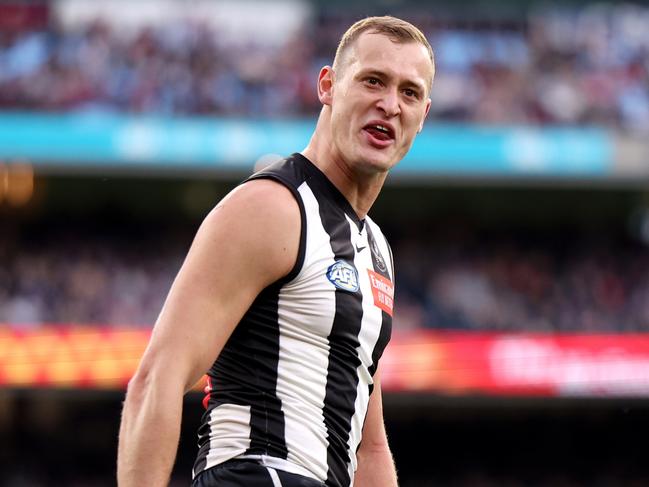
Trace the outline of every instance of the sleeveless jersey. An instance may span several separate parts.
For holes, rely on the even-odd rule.
[[[346,199],[321,171],[301,154],[295,154],[253,175],[249,179],[269,178],[285,185],[295,196],[301,211],[301,234],[297,262],[289,275],[263,290],[241,320],[208,373],[208,385],[204,402],[206,409],[199,432],[199,451],[194,467],[194,476],[206,469],[232,458],[253,458],[271,467],[316,478],[331,487],[347,487],[352,484],[357,462],[356,457],[378,361],[390,337],[394,291],[392,255],[388,243],[378,227],[369,217],[360,220]]]

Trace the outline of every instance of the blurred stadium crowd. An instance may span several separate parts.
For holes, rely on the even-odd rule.
[[[469,238],[402,238],[393,243],[397,267],[395,328],[400,329],[428,328],[505,331],[566,332],[649,332],[649,251],[641,245],[588,238],[574,242],[546,242],[536,239],[531,243],[513,237],[481,238],[477,236]],[[154,321],[183,258],[190,236],[172,238],[168,235],[149,241],[93,235],[64,234],[32,245],[0,238],[0,260],[9,264],[0,268],[0,321],[26,326],[42,323],[106,323],[150,326]]]
[[[108,22],[97,21],[75,29],[50,21],[0,31],[0,110],[148,114],[165,116],[314,117],[319,108],[314,82],[319,68],[328,63],[344,28],[361,16],[341,10],[319,11],[285,44],[241,43],[233,46],[207,25],[184,21],[148,27],[124,35]],[[421,9],[395,13],[423,27],[436,52],[437,72],[429,121],[529,125],[591,125],[640,135],[649,135],[649,6],[623,3],[576,5],[577,2],[534,10],[522,17],[480,20],[479,17],[443,18]],[[420,221],[410,230],[388,231],[396,262],[395,330],[427,328],[477,331],[586,332],[649,332],[649,246],[613,235],[563,235],[556,227],[549,236],[499,231],[487,235],[476,229],[467,233],[441,232]],[[126,228],[104,228],[95,214],[87,222],[54,222],[55,216],[31,233],[0,220],[0,324],[35,328],[42,323],[152,326],[190,243],[193,230],[172,228],[130,233]],[[64,427],[56,422],[69,405],[44,400],[16,402],[15,411],[8,413],[0,395],[0,423],[10,448],[0,449],[0,484],[10,487],[112,485],[116,424],[110,424],[119,414],[85,402]],[[646,472],[633,472],[635,457],[620,441],[600,444],[586,436],[547,428],[549,441],[537,446],[521,433],[510,451],[542,462],[565,439],[562,456],[576,458],[581,454],[586,472],[570,473],[577,466],[560,464],[531,470],[506,457],[506,472],[493,471],[488,462],[462,465],[459,472],[443,471],[451,455],[417,448],[425,456],[410,460],[413,433],[442,439],[433,443],[441,450],[455,433],[424,426],[414,420],[411,434],[404,435],[402,486],[451,485],[460,487],[518,486],[649,486]],[[474,417],[466,420],[472,432],[458,438],[458,451],[470,451],[477,438],[492,436],[494,444],[474,456],[480,459],[498,454],[510,437],[490,426],[475,431]],[[611,460],[598,462],[577,450],[563,455],[577,438]],[[186,485],[192,463],[186,464],[169,485]],[[426,464],[441,472],[419,472]]]
[[[574,243],[536,240],[532,243],[506,236],[495,240],[473,238],[469,240],[408,241],[397,244],[395,259],[400,257],[397,278],[397,326],[404,328],[429,327],[489,331],[574,332],[598,333],[603,332],[645,332],[649,330],[649,252],[640,246],[590,239]]]
[[[127,242],[127,236],[107,238],[100,234],[89,235],[85,232],[69,232],[57,235],[54,240],[42,241],[32,245],[4,236],[0,241],[0,261],[8,264],[0,267],[0,322],[26,326],[47,323],[117,324],[151,326],[160,310],[173,278],[180,265],[184,250],[181,245],[167,242]]]
[[[230,46],[208,27],[180,21],[172,24],[141,29],[129,36],[117,35],[107,23],[96,22],[81,29],[63,29],[54,25],[47,28],[0,32],[0,109],[30,109],[62,111],[93,110],[182,115],[190,114],[233,116],[276,117],[312,114],[320,107],[313,88],[318,68],[330,61],[339,35],[354,19],[349,14],[320,12],[286,43],[275,48],[254,43]],[[578,8],[539,9],[525,18],[497,23],[466,20],[442,20],[425,10],[407,13],[428,35],[436,51],[438,70],[430,119],[511,124],[593,124],[647,133],[649,123],[649,7],[627,4],[595,4]]]

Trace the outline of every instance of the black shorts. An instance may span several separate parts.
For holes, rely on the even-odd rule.
[[[210,468],[202,472],[193,480],[192,487],[325,487],[325,484],[315,479],[267,467],[254,460],[240,459],[233,459]]]

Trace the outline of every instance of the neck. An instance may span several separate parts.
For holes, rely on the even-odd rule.
[[[325,175],[347,199],[359,218],[364,219],[377,197],[387,176],[387,172],[373,173],[362,172],[356,168],[339,153],[334,145],[330,125],[329,107],[325,106],[319,116],[316,128],[309,143],[301,153],[322,171]]]

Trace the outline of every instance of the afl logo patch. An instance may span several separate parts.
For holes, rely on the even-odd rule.
[[[355,267],[346,261],[338,260],[327,269],[327,279],[337,288],[345,291],[354,292],[358,291],[359,287],[358,273]]]

